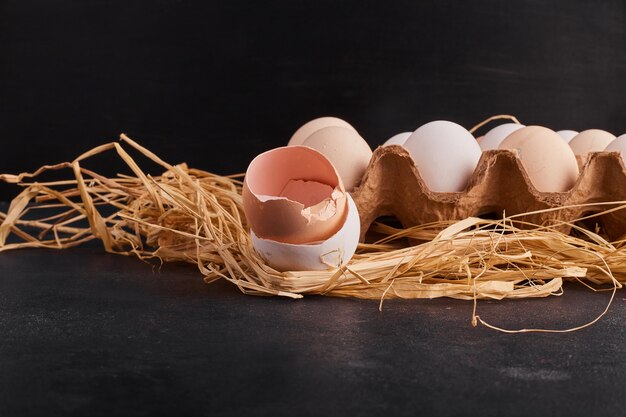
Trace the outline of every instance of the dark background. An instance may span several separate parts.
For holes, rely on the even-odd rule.
[[[1,0],[0,9],[0,173],[32,170],[43,164],[71,160],[78,153],[126,133],[171,162],[187,161],[193,166],[219,173],[242,172],[257,153],[285,143],[299,125],[317,116],[336,115],[351,122],[374,148],[393,134],[415,128],[433,119],[453,120],[468,127],[495,113],[516,114],[525,124],[540,124],[558,129],[604,128],[616,134],[626,133],[626,8],[624,0],[510,1],[187,1],[163,0],[105,1],[66,0],[59,2],[36,0]],[[0,187],[0,200],[15,195],[12,187]],[[104,161],[90,166],[102,170]]]
[[[0,0],[0,173],[33,170],[43,164],[71,160],[78,153],[127,133],[171,162],[187,161],[194,166],[219,173],[241,172],[258,152],[284,144],[299,125],[318,116],[335,115],[350,121],[374,147],[392,135],[435,119],[450,119],[468,127],[495,113],[515,113],[523,122],[561,129],[603,128],[618,134],[626,132],[626,6],[624,1],[355,1],[180,1],[170,0],[86,1]],[[98,244],[64,251],[29,250],[0,253],[0,416],[294,415],[620,416],[626,408],[623,386],[626,382],[626,297],[619,291],[610,311],[598,324],[575,333],[509,335],[470,325],[472,302],[445,299],[387,301],[381,314],[376,301],[307,297],[302,301],[244,296],[224,281],[205,286],[195,265],[167,264],[157,269],[135,259],[105,254]],[[533,327],[563,329],[585,323],[601,312],[610,295],[567,284],[564,296],[528,300],[480,301],[477,310],[486,321],[509,328]],[[118,168],[113,157],[96,159],[90,166],[109,174]],[[15,195],[14,187],[0,186],[0,201]]]

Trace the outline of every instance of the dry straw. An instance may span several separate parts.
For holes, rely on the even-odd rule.
[[[626,280],[626,253],[621,242],[610,243],[598,234],[571,223],[575,233],[568,235],[559,231],[559,225],[530,225],[517,220],[521,216],[511,216],[496,220],[470,218],[460,221],[442,222],[401,229],[378,223],[372,225],[372,232],[381,237],[377,242],[360,244],[357,253],[347,266],[320,271],[277,272],[263,263],[252,247],[242,207],[240,175],[221,176],[188,167],[184,164],[170,165],[122,133],[121,141],[105,144],[83,154],[71,162],[43,167],[32,173],[0,175],[0,180],[23,187],[23,191],[11,203],[6,213],[0,212],[0,251],[36,247],[64,249],[98,238],[107,252],[166,262],[182,261],[196,264],[207,283],[224,278],[247,294],[301,298],[305,293],[380,300],[380,308],[385,299],[448,297],[474,301],[473,325],[480,322],[490,327],[505,331],[482,321],[476,313],[476,299],[491,299],[542,297],[562,294],[563,280],[578,281],[596,290],[613,290],[612,298]],[[92,156],[111,151],[117,153],[134,175],[103,176],[83,166]],[[158,164],[165,172],[158,176],[146,174],[129,153],[131,149]],[[46,172],[70,169],[71,179],[59,181],[38,181]],[[608,209],[622,208],[626,201],[607,204]],[[604,312],[586,326],[596,322],[608,309]]]

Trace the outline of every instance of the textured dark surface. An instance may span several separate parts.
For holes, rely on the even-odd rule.
[[[192,166],[220,173],[241,172],[257,153],[285,143],[297,126],[314,117],[332,114],[349,120],[374,147],[392,135],[435,119],[449,119],[468,127],[494,113],[514,113],[524,122],[559,129],[604,128],[618,134],[625,133],[626,11],[624,0],[496,1],[337,1],[63,0],[0,0],[0,173],[33,170],[43,164],[69,160],[83,151],[126,132],[170,162],[188,161]],[[451,300],[388,301],[380,314],[377,302],[311,297],[300,301],[246,297],[224,282],[206,286],[192,265],[167,265],[158,273],[139,260],[104,254],[96,245],[63,252],[34,250],[0,254],[0,416],[291,415],[622,416],[626,407],[623,390],[626,379],[626,301],[620,292],[609,314],[594,327],[571,334],[506,335],[470,326],[471,303]],[[482,318],[507,327],[571,327],[585,322],[599,314],[609,297],[570,285],[562,298],[479,303]],[[100,158],[87,166],[112,174],[117,167],[110,158]],[[14,196],[17,189],[0,184],[0,201]]]
[[[0,416],[40,415],[225,415],[412,415],[498,416],[505,415],[622,416],[626,401],[621,391],[626,381],[626,335],[624,294],[619,293],[607,317],[591,328],[571,334],[534,334],[508,335],[470,326],[471,302],[448,300],[387,301],[381,314],[377,302],[311,296],[299,301],[245,296],[225,282],[205,286],[193,265],[165,265],[159,273],[137,259],[105,254],[96,246],[63,251],[28,250],[0,254]],[[563,296],[546,299],[479,303],[479,314],[488,321],[511,328],[532,326],[564,328],[581,324],[603,309],[609,294],[596,294],[572,284]]]

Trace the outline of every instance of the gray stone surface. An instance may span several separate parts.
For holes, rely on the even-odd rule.
[[[443,299],[437,300],[387,301],[379,313],[378,302],[310,296],[298,301],[275,298],[245,296],[225,281],[206,286],[193,265],[167,264],[159,271],[136,259],[105,254],[97,245],[64,251],[28,250],[0,254],[0,415],[132,415],[420,415],[556,415],[579,416],[622,415],[626,403],[620,390],[625,382],[626,301],[620,291],[609,314],[594,327],[571,334],[503,334],[470,325],[471,302]],[[594,294],[578,285],[568,285],[564,296],[545,299],[478,303],[482,318],[506,327],[540,327],[565,328],[586,322],[604,308],[609,294]]]

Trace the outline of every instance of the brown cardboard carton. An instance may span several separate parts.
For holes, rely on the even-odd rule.
[[[547,193],[538,191],[531,182],[515,151],[507,150],[484,151],[465,191],[446,193],[430,191],[420,176],[419,169],[403,147],[395,145],[376,148],[359,187],[352,194],[361,216],[361,240],[372,223],[380,216],[394,216],[406,227],[437,221],[460,219],[472,216],[482,216],[489,213],[502,216],[503,211],[507,216],[523,213],[531,213],[520,219],[537,224],[553,224],[577,219],[587,214],[605,210],[610,207],[593,204],[603,202],[626,201],[626,171],[620,154],[616,152],[603,152],[591,153],[585,161],[578,161],[582,166],[578,180],[572,189],[566,192]],[[621,210],[599,216],[597,220],[610,239],[617,239],[626,233],[626,213]],[[563,209],[533,214],[531,212],[559,207]],[[569,233],[570,226],[560,224],[559,229]],[[580,204],[592,204],[586,207],[567,207]]]

